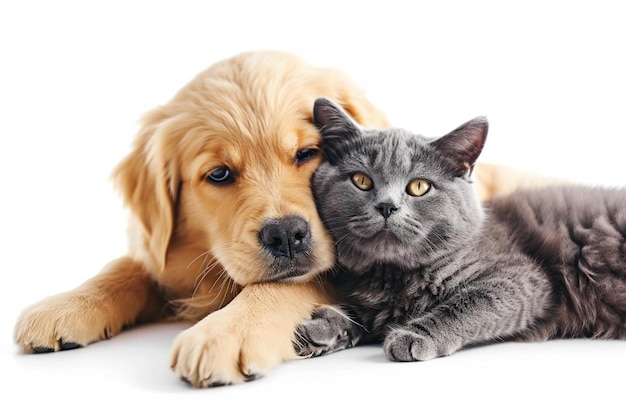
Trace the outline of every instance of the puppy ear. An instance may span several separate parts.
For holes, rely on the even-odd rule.
[[[173,153],[167,151],[167,137],[171,120],[159,110],[146,115],[143,126],[136,138],[131,152],[118,164],[113,173],[113,181],[121,193],[125,204],[142,227],[141,246],[147,250],[158,269],[163,270],[166,263],[167,253],[175,221],[175,210],[179,184],[179,179]]]
[[[372,104],[365,92],[354,80],[342,71],[335,69],[330,69],[326,68],[323,74],[324,82],[320,83],[326,87],[331,84],[331,89],[319,95],[324,95],[334,100],[360,125],[364,127],[377,128],[381,128],[390,127],[390,124],[383,112]]]
[[[348,95],[341,100],[342,106],[351,117],[362,126],[374,128],[383,128],[390,127],[391,125],[382,111],[372,105],[372,104],[365,96],[357,95]]]

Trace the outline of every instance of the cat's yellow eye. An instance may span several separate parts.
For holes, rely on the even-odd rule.
[[[356,173],[352,175],[351,179],[355,186],[360,189],[364,191],[372,190],[373,186],[373,182],[371,178],[366,175],[362,173]]]
[[[419,197],[424,195],[431,189],[431,184],[427,180],[421,179],[415,179],[408,184],[406,189],[407,193],[413,196]]]

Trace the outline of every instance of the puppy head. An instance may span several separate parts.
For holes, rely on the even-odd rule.
[[[184,246],[200,254],[208,252],[239,285],[262,281],[295,281],[309,279],[334,264],[333,245],[316,212],[310,186],[311,176],[321,161],[319,133],[312,123],[312,109],[315,98],[323,95],[336,100],[362,125],[386,126],[384,116],[367,101],[362,91],[340,72],[312,67],[293,55],[277,52],[253,52],[236,56],[216,64],[200,74],[177,94],[167,105],[155,110],[146,117],[131,152],[116,169],[114,177],[126,203],[140,225],[139,241],[135,243],[154,272],[167,268],[168,254],[173,248]]]

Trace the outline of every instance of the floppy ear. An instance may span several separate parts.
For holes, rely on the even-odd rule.
[[[353,119],[361,125],[366,127],[381,128],[389,127],[391,126],[384,113],[373,105],[363,94],[346,94],[341,97],[340,101],[342,106]]]
[[[167,252],[175,221],[175,208],[179,184],[179,179],[173,153],[167,152],[167,140],[169,121],[164,113],[160,111],[153,111],[144,120],[143,127],[136,138],[131,152],[118,164],[113,173],[113,181],[121,193],[125,204],[142,226],[142,244],[148,251],[159,270],[163,270],[166,264]]]
[[[379,109],[373,105],[366,95],[364,90],[354,82],[355,81],[341,70],[327,68],[323,70],[323,80],[320,84],[327,88],[330,82],[331,88],[318,95],[324,95],[334,100],[338,104],[360,125],[365,127],[380,128],[390,127],[390,124],[385,114]]]
[[[485,143],[488,130],[488,120],[484,117],[477,117],[460,126],[451,132],[431,143],[445,158],[451,162],[459,175],[471,175],[477,159],[481,152]]]

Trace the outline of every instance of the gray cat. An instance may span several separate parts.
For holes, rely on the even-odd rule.
[[[317,308],[311,319],[299,325],[294,346],[301,356],[316,356],[350,347],[358,343],[382,342],[387,358],[397,361],[425,360],[448,355],[466,346],[504,340],[541,340],[564,338],[626,339],[626,189],[606,189],[583,186],[564,186],[524,191],[494,199],[481,206],[473,190],[471,172],[486,140],[488,124],[485,118],[475,118],[439,139],[430,139],[399,129],[376,130],[360,128],[340,107],[322,97],[314,105],[314,121],[322,132],[325,161],[317,171],[312,184],[320,216],[336,242],[337,267],[328,274],[346,305]]]

